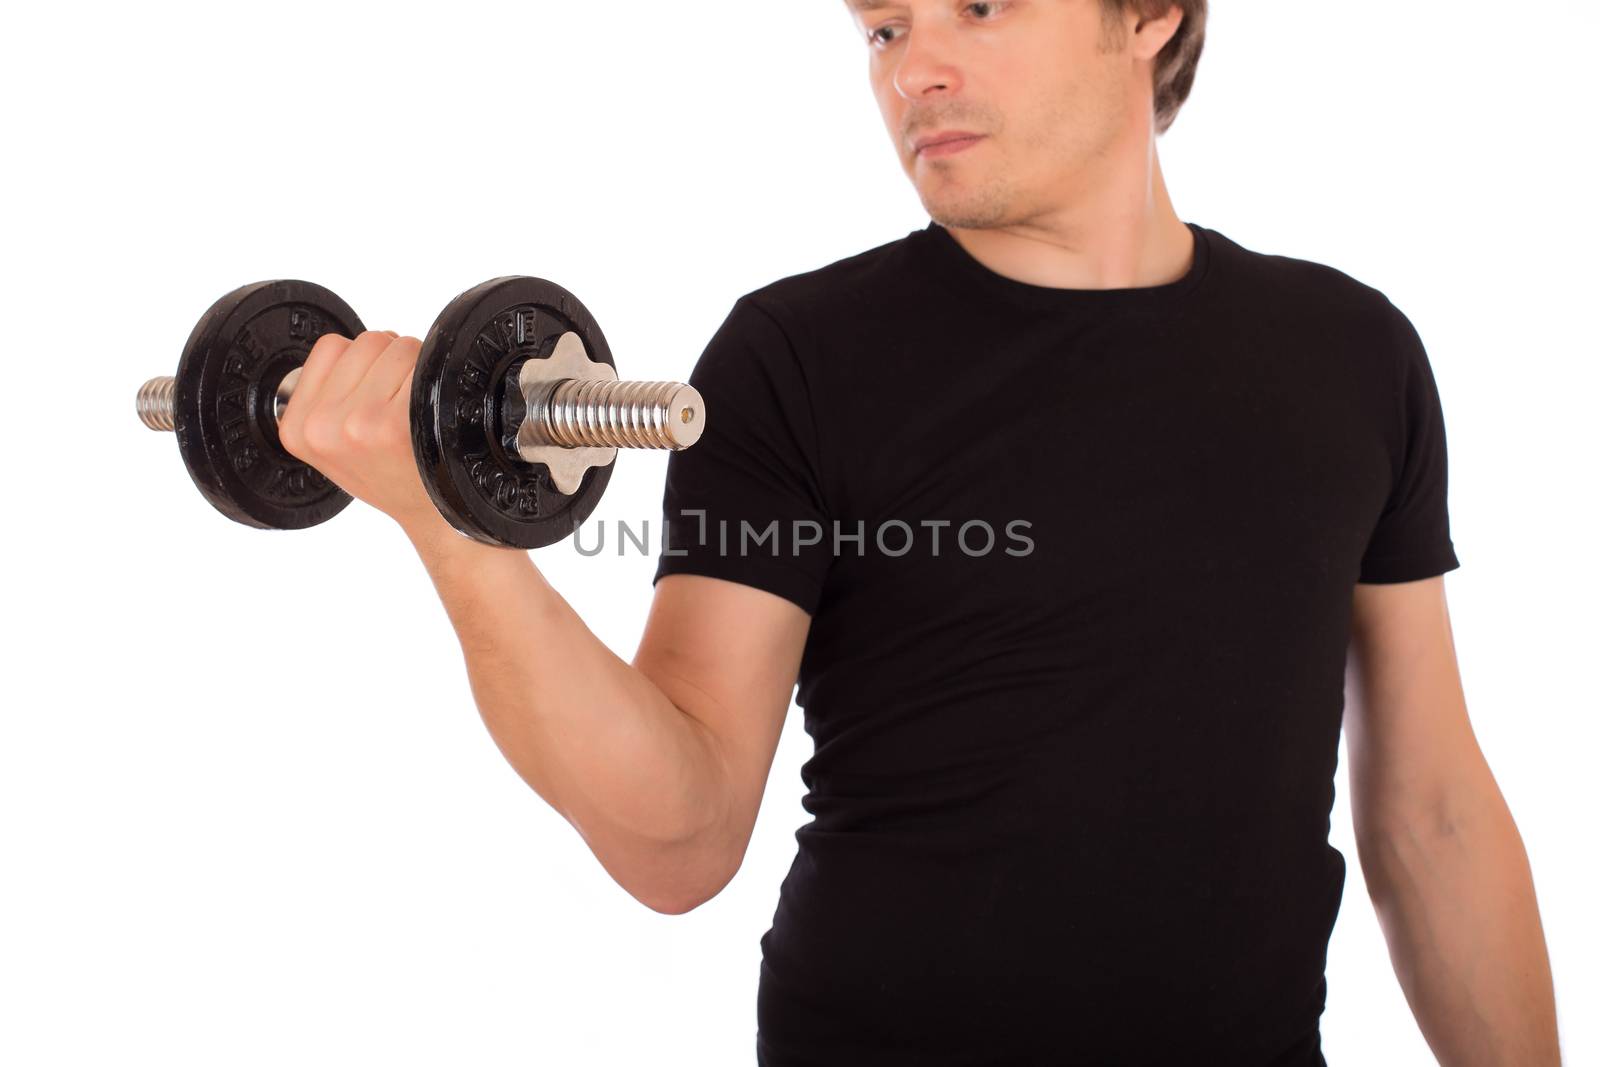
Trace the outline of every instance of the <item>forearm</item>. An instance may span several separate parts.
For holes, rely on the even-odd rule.
[[[1526,852],[1511,815],[1491,778],[1446,810],[1425,818],[1395,818],[1367,830],[1359,842],[1360,859],[1398,978],[1425,1038],[1444,1067],[1559,1064],[1552,977]]]
[[[728,847],[729,790],[712,741],[698,721],[675,705],[651,679],[613,653],[545,580],[527,553],[476,544],[440,525],[407,528],[460,640],[473,696],[494,741],[519,775],[575,827],[613,878],[639,900],[658,910],[678,910],[698,900],[705,883],[718,880]]]

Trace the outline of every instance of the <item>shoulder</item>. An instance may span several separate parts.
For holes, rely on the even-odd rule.
[[[1248,248],[1217,231],[1207,230],[1222,282],[1213,295],[1227,305],[1232,318],[1250,321],[1253,329],[1299,347],[1337,358],[1346,367],[1365,365],[1381,381],[1392,382],[1426,357],[1419,334],[1406,314],[1381,289],[1332,264],[1315,259]]]
[[[912,268],[913,248],[923,231],[912,231],[907,234],[813,268],[782,277],[742,295],[734,305],[759,311],[790,335],[796,343],[825,334],[830,327],[860,321],[882,306],[887,296],[904,288]]]
[[[912,234],[770,282],[739,295],[696,364],[689,382],[699,388],[747,396],[753,392],[781,394],[786,400],[816,392],[823,374],[816,354],[837,348],[834,339],[857,328],[898,278],[904,287],[904,252]]]
[[[1264,307],[1280,307],[1300,315],[1310,314],[1323,318],[1350,320],[1372,326],[1393,315],[1396,309],[1383,291],[1336,266],[1319,260],[1249,248],[1217,231],[1207,229],[1217,261],[1239,295]]]

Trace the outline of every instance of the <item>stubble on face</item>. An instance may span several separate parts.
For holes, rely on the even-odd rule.
[[[985,140],[962,154],[936,160],[911,156],[906,168],[928,215],[945,228],[992,229],[1021,226],[1061,204],[1064,183],[1085,179],[1095,160],[1108,154],[1129,107],[1124,88],[1110,76],[1114,66],[1096,62],[1113,56],[1127,46],[1112,27],[1102,24],[1088,64],[1080,65],[1080,76],[1042,82],[1019,73],[1011,84],[1019,88],[1013,122],[997,109],[968,100],[911,111],[904,118],[904,143],[935,129],[972,129],[987,134]]]
[[[1005,158],[1006,124],[1001,117],[977,115],[966,118],[958,114],[919,117],[915,129],[972,129],[985,133],[985,138],[962,154],[941,159],[911,158],[910,175],[929,216],[945,228],[989,228],[1006,224],[1018,193]]]

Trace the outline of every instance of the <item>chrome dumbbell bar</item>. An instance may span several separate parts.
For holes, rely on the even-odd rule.
[[[696,388],[681,382],[619,380],[610,365],[590,362],[576,333],[563,334],[549,360],[527,360],[518,379],[526,411],[514,436],[519,454],[525,462],[547,464],[555,487],[566,493],[574,492],[587,467],[610,462],[616,448],[678,450],[697,442],[705,423],[703,402]],[[136,407],[140,419],[150,430],[175,431],[175,377],[160,375],[145,382],[137,392]],[[276,387],[273,415],[281,418],[302,372],[297,366]],[[588,450],[588,454],[572,455],[577,450]]]
[[[574,294],[548,279],[516,275],[493,278],[459,294],[440,312],[421,344],[408,402],[412,445],[423,485],[444,518],[462,534],[490,545],[535,549],[569,536],[592,511],[606,488],[618,449],[678,450],[692,446],[705,430],[706,411],[700,393],[686,383],[618,380],[609,347],[594,318]],[[282,448],[276,425],[301,379],[301,369],[318,336],[356,337],[367,329],[347,303],[327,288],[303,280],[279,279],[244,284],[219,298],[197,321],[179,359],[176,376],[150,379],[137,391],[137,412],[147,427],[174,432],[182,458],[197,488],[216,509],[237,522],[266,529],[303,529],[330,519],[352,500],[340,488]]]

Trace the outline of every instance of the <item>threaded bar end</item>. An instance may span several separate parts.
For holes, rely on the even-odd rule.
[[[636,449],[682,449],[697,441],[704,427],[704,406],[698,391],[685,383],[640,381],[566,379],[553,389],[545,409],[544,430],[553,443],[566,447],[610,447]]]
[[[139,417],[148,428],[155,431],[175,431],[175,377],[163,376],[150,379],[139,388],[136,404]]]

